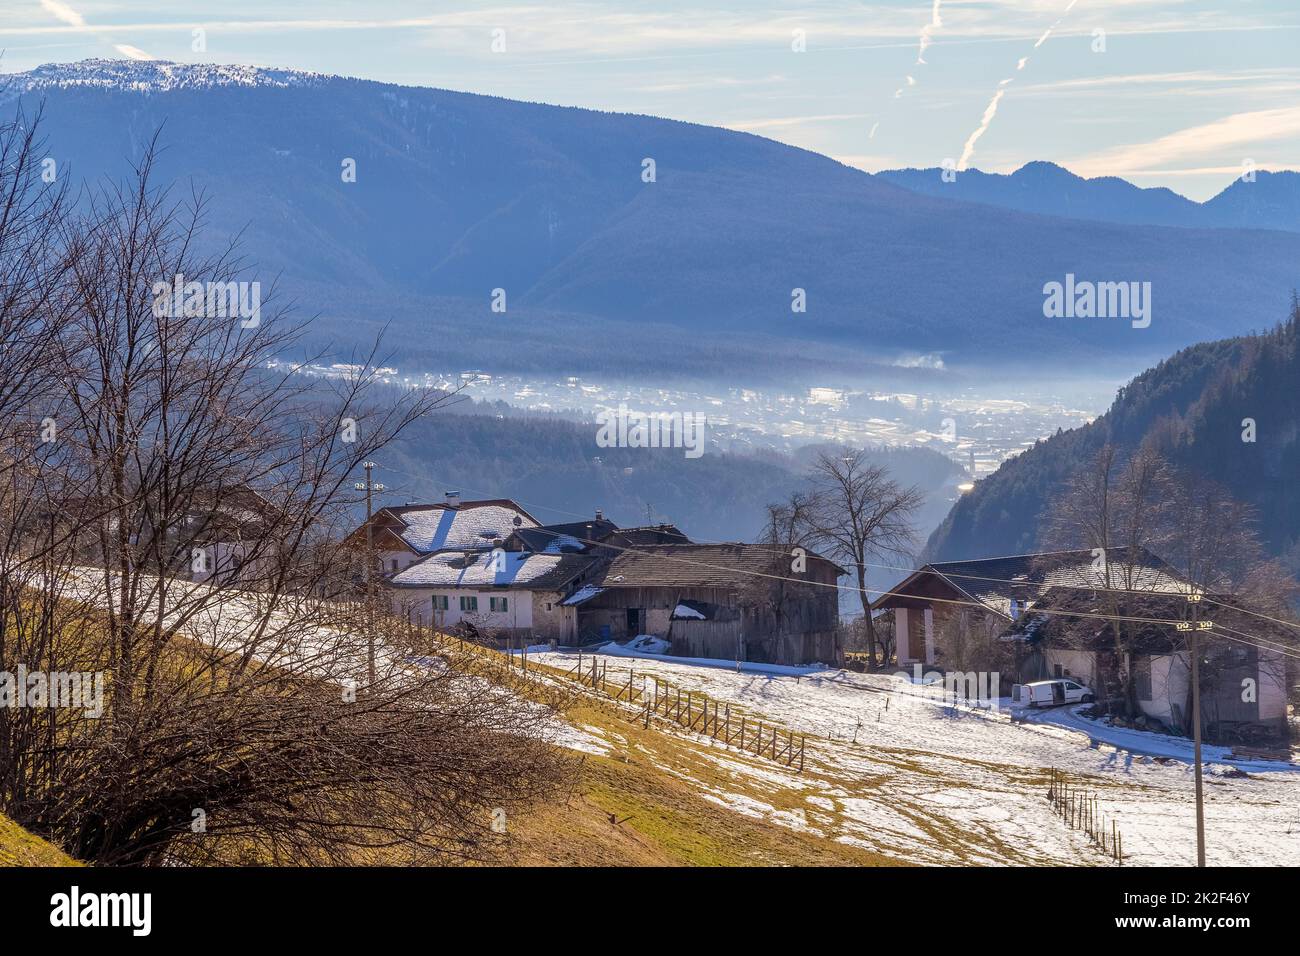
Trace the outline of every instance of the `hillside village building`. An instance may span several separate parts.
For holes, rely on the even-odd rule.
[[[1186,631],[1178,626],[1189,616],[1188,596],[1194,589],[1178,572],[1151,552],[1112,548],[1105,563],[1092,551],[1072,551],[926,564],[874,603],[872,609],[893,611],[898,664],[905,667],[920,663],[944,669],[946,652],[980,632],[993,635],[1010,654],[1008,684],[1069,676],[1102,694],[1124,694],[1128,672],[1133,673],[1133,695],[1143,716],[1179,734],[1190,726],[1190,661]],[[1242,740],[1286,734],[1287,658],[1281,649],[1292,637],[1233,608],[1229,598],[1200,601],[1199,618],[1242,633],[1262,635],[1258,645],[1233,640],[1229,631],[1206,630],[1203,643],[1202,717],[1207,739]],[[1128,618],[1121,652],[1109,619],[1116,616]],[[1250,692],[1243,696],[1243,680]]]
[[[590,520],[543,526],[514,502],[499,499],[383,508],[374,517],[374,544],[394,613],[439,627],[468,629],[485,641],[580,644],[650,635],[669,641],[673,654],[795,664],[841,661],[836,581],[843,570],[810,553],[806,580],[775,588],[768,581],[773,571],[789,572],[789,559],[775,560],[770,547],[742,544],[696,544],[671,524],[621,528],[598,513]],[[365,526],[349,536],[354,545],[365,546]]]

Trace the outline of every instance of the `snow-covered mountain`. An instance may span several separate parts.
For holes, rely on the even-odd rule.
[[[27,72],[4,75],[4,92],[10,96],[37,91],[83,87],[124,92],[155,93],[223,87],[298,87],[315,85],[332,78],[328,74],[238,65],[206,64],[182,64],[161,60],[124,60],[94,58],[72,63],[46,64]]]

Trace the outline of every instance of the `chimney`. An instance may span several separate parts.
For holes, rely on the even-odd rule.
[[[597,521],[603,520],[603,510],[598,507],[595,511],[595,517]]]
[[[447,491],[445,494],[446,505],[453,508],[458,507],[460,503],[460,491]]]

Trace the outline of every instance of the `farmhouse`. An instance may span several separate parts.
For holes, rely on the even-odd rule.
[[[237,580],[254,585],[272,571],[274,565],[266,553],[268,528],[273,524],[276,512],[270,501],[251,488],[237,488],[224,493],[197,496],[177,535],[189,550],[191,580],[202,582]]]
[[[422,532],[418,540],[444,545],[426,554],[389,567],[384,580],[391,593],[394,613],[439,627],[471,626],[480,639],[496,642],[520,639],[574,644],[578,638],[576,609],[562,602],[614,556],[615,550],[601,545],[619,530],[598,511],[592,520],[550,525],[537,524],[512,502],[468,502],[474,509],[467,513],[460,504],[445,530],[427,539]],[[496,531],[508,517],[511,529],[507,534]],[[409,522],[411,513],[400,508],[400,518]]]
[[[804,581],[790,582],[789,559],[764,545],[730,543],[722,544],[653,544],[620,551],[599,574],[565,601],[566,606],[577,608],[578,634],[587,639],[623,640],[647,634],[669,640],[674,655],[789,664],[839,663],[842,657],[836,584],[844,570],[820,556],[809,554]]]
[[[1168,564],[1146,550],[1111,549],[1103,561],[1092,551],[1055,552],[925,565],[872,605],[874,610],[893,609],[898,663],[1006,670],[1009,681],[1022,683],[1053,677],[1073,677],[1097,691],[1098,700],[1117,700],[1128,694],[1148,721],[1178,734],[1190,728],[1190,661],[1186,628],[1192,586]],[[1208,595],[1198,603],[1202,627],[1202,720],[1207,739],[1229,741],[1268,737],[1286,732],[1286,656],[1274,646],[1290,642],[1291,636],[1235,608],[1229,598]],[[1126,618],[1122,642],[1118,642],[1110,618]],[[1233,632],[1265,638],[1249,643],[1233,638]],[[970,647],[982,648],[983,658],[970,659]]]
[[[979,629],[1001,629],[1021,616],[1054,587],[1120,587],[1134,590],[1182,593],[1189,588],[1167,564],[1144,550],[1130,556],[1127,548],[1112,549],[1104,564],[1093,551],[1068,551],[926,564],[872,604],[872,611],[893,609],[897,664],[934,664],[940,660],[942,636],[964,637]],[[1066,658],[1052,658],[1048,665],[1070,664]]]
[[[268,538],[269,530],[283,516],[276,506],[256,490],[244,486],[217,491],[193,490],[181,500],[156,501],[130,515],[131,543],[156,566],[155,554],[160,556],[169,573],[180,574],[195,582],[256,588],[275,568],[274,544]],[[118,529],[119,511],[108,498],[96,495],[63,498],[42,511],[32,530],[47,533],[52,526],[75,538],[78,559],[95,564],[107,564],[115,560],[112,541],[101,540],[95,529],[102,521],[113,534]]]
[[[1132,697],[1147,722],[1172,732],[1190,734],[1192,730],[1189,603],[1186,594],[1151,593],[1125,594],[1118,600],[1098,592],[1056,588],[1010,626],[1001,637],[1017,646],[1022,679],[1069,675],[1102,692],[1121,697],[1127,690],[1125,676],[1132,667]],[[1249,743],[1287,737],[1287,644],[1295,645],[1285,629],[1242,611],[1226,596],[1205,595],[1198,603],[1202,730],[1206,740],[1215,743]],[[1118,649],[1112,623],[1098,615],[1119,615],[1129,619],[1122,651]]]
[[[489,499],[462,502],[458,493],[448,491],[445,502],[428,504],[409,504],[382,508],[371,517],[373,544],[380,567],[385,574],[393,574],[432,554],[443,551],[474,552],[487,551],[500,546],[517,529],[535,527],[541,524],[519,505],[508,499]],[[364,523],[348,537],[347,542],[359,550],[367,546],[367,527]]]
[[[595,572],[601,558],[579,553],[540,553],[525,551],[462,552],[447,550],[430,555],[387,578],[395,614],[444,629],[469,624],[481,638],[494,641],[518,638],[571,644],[577,640],[577,619],[575,610],[562,601]]]

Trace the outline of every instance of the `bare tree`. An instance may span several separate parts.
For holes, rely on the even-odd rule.
[[[903,487],[893,480],[884,466],[870,464],[866,452],[848,450],[841,458],[825,452],[819,455],[811,474],[811,490],[804,509],[805,539],[827,556],[852,568],[867,629],[869,664],[876,667],[878,640],[871,617],[867,567],[872,563],[911,557],[917,535],[912,517],[925,499],[918,487]]]
[[[59,271],[35,299],[35,312],[56,332],[16,357],[59,385],[28,394],[26,411],[56,424],[52,451],[14,454],[15,508],[4,518],[11,547],[0,570],[0,667],[102,675],[106,689],[101,713],[95,707],[0,710],[0,806],[21,823],[54,838],[82,859],[108,864],[197,862],[406,862],[489,857],[500,841],[491,824],[563,784],[572,765],[553,745],[553,710],[522,695],[509,676],[444,647],[410,646],[397,624],[385,627],[375,681],[368,679],[368,619],[350,602],[324,601],[353,559],[340,543],[356,504],[350,480],[361,464],[447,397],[414,390],[393,399],[376,399],[378,344],[345,379],[313,382],[272,363],[294,347],[298,331],[268,293],[257,316],[214,309],[212,295],[247,279],[234,250],[204,253],[202,196],[179,202],[151,184],[152,148],[129,183],[94,193],[79,216],[56,218]],[[208,567],[209,554],[224,540],[238,559]]]
[[[767,521],[758,541],[771,551],[764,574],[751,578],[745,589],[743,603],[761,612],[780,641],[786,641],[789,635],[799,629],[798,618],[824,597],[824,591],[812,583],[799,580],[798,576],[806,565],[806,555],[801,555],[802,550],[811,548],[809,537],[813,519],[812,500],[808,494],[795,491],[786,502],[769,504]],[[786,659],[790,648],[782,646],[775,651],[777,659]]]
[[[1126,456],[1108,444],[1081,470],[1062,495],[1049,506],[1044,538],[1049,548],[1091,550],[1102,580],[1099,596],[1117,665],[1127,661],[1119,675],[1126,716],[1139,713],[1135,671],[1136,643],[1148,629],[1135,611],[1145,594],[1198,591],[1232,603],[1244,602],[1278,615],[1288,614],[1288,599],[1295,585],[1278,564],[1267,560],[1257,536],[1253,509],[1234,498],[1221,486],[1187,470],[1176,469],[1148,445]],[[1064,635],[1089,642],[1097,620],[1084,618],[1062,626]],[[1105,686],[1100,688],[1102,698],[1113,696]],[[1098,670],[1104,686],[1107,674]],[[1204,676],[1213,680],[1212,667]],[[1185,639],[1181,649],[1191,651]]]
[[[1116,446],[1107,444],[1078,472],[1062,494],[1048,507],[1044,537],[1049,550],[1091,550],[1103,584],[1102,596],[1116,663],[1127,662],[1120,679],[1127,715],[1132,716],[1138,709],[1131,647],[1137,632],[1122,618],[1131,592],[1159,584],[1143,576],[1150,564],[1148,554],[1158,554],[1166,538],[1172,476],[1165,459],[1146,447],[1125,458]],[[1102,699],[1110,697],[1103,668],[1097,669]],[[1086,639],[1086,624],[1073,629],[1079,641]]]

